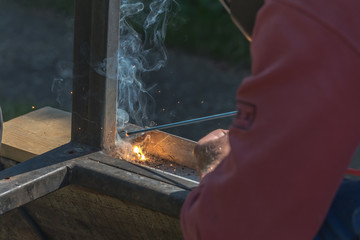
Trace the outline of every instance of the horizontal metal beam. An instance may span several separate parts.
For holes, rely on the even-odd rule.
[[[132,164],[119,159],[112,158],[100,152],[96,152],[85,145],[77,145],[71,143],[0,172],[0,215],[71,184],[79,185],[110,196],[174,217],[179,217],[181,207],[191,189],[197,186],[197,182],[158,171]]]
[[[142,175],[94,161],[83,161],[77,164],[73,169],[74,174],[72,176],[71,183],[114,197],[126,202],[137,205],[158,212],[165,214],[169,216],[179,218],[181,208],[190,190],[186,188],[179,187],[183,184],[177,184],[171,183],[170,185],[165,177],[162,181]]]
[[[93,151],[87,146],[82,146],[70,143],[29,160],[0,172],[0,214],[6,212],[59,189],[68,184],[69,171],[73,166],[75,160]]]

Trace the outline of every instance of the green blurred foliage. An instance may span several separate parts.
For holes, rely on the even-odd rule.
[[[12,102],[2,99],[4,98],[0,97],[0,104],[2,109],[3,119],[4,121],[8,121],[9,120],[27,113],[33,111],[37,109],[37,106],[34,106],[34,109],[30,101],[10,101]]]
[[[170,22],[168,26],[168,33],[166,42],[168,47],[169,46],[179,47],[192,52],[212,57],[234,61],[241,61],[246,64],[250,64],[249,47],[249,43],[233,23],[229,15],[218,0],[182,0],[178,2],[180,9]]]
[[[229,15],[218,0],[178,0],[173,2],[173,15],[170,20],[168,26],[168,30],[166,42],[166,46],[183,49],[185,51],[210,57],[235,62],[242,62],[249,65],[250,61],[249,52],[249,43],[232,22]],[[24,5],[30,7],[55,9],[66,15],[72,15],[74,10],[74,0],[14,0]]]

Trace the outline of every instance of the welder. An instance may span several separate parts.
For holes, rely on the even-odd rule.
[[[302,239],[360,239],[360,184],[356,181],[344,180],[345,172],[360,141],[360,1],[356,0],[264,0],[224,0],[224,4],[235,23],[251,42],[250,46],[252,62],[251,76],[245,79],[238,90],[236,98],[238,112],[229,130],[216,130],[199,141],[194,152],[197,158],[198,170],[202,178],[198,187],[191,192],[182,208],[181,221],[184,238],[189,239],[291,240]]]

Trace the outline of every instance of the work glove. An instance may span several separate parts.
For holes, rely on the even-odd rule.
[[[219,163],[230,153],[230,146],[229,141],[228,130],[221,129],[217,129],[207,135],[198,141],[194,149],[194,154],[196,159],[197,171],[201,179],[208,173],[214,170]]]

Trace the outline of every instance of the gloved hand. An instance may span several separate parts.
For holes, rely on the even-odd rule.
[[[208,173],[214,170],[219,163],[229,154],[230,150],[229,139],[228,134],[228,130],[217,129],[207,135],[198,141],[198,142],[194,149],[194,154],[196,158],[197,162],[197,171],[201,179]]]

